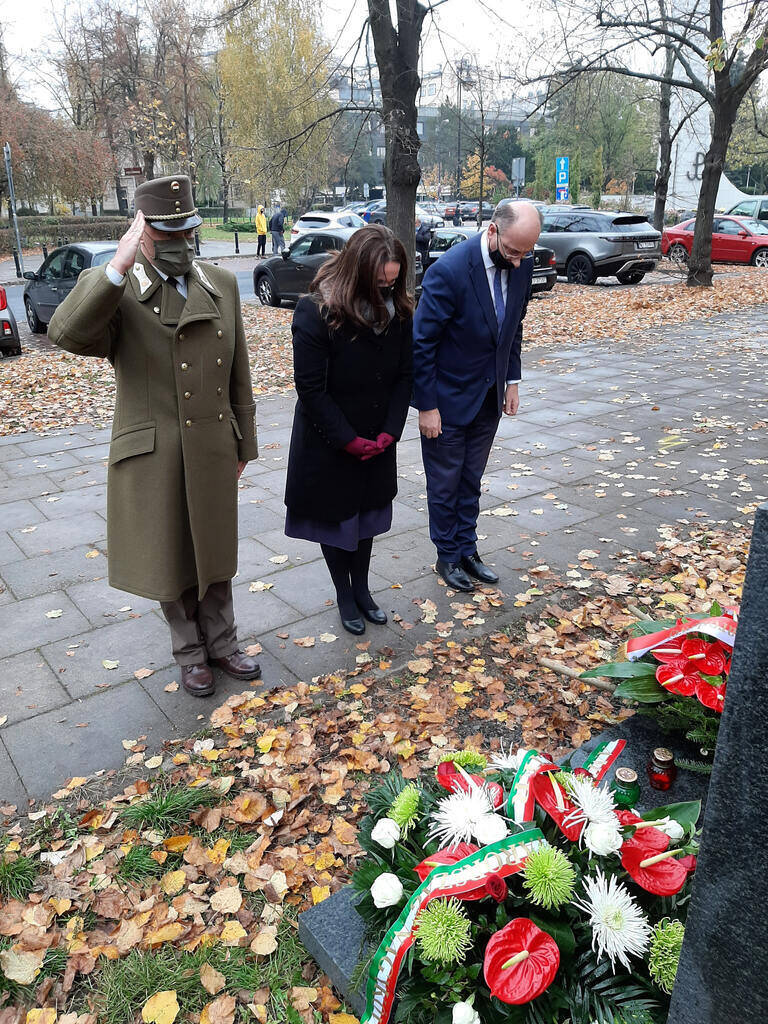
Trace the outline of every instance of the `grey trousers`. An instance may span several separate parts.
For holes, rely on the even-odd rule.
[[[285,248],[285,242],[283,232],[273,231],[271,232],[272,244],[272,252],[283,251]]]
[[[160,602],[161,609],[170,627],[173,655],[179,665],[186,666],[208,662],[209,658],[227,657],[237,650],[237,629],[234,616],[231,579],[209,586],[201,601],[196,587],[185,590],[177,600],[169,602]]]

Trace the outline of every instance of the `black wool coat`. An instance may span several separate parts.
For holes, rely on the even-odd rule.
[[[292,324],[295,384],[298,396],[295,411],[287,475],[285,502],[292,514],[331,523],[341,522],[359,512],[384,507],[397,495],[396,444],[364,463],[342,449],[357,436],[375,440],[382,431],[399,439],[405,424],[412,390],[412,320],[393,319],[385,331],[377,335],[372,329],[350,328],[330,330],[315,299],[306,296],[297,304]]]

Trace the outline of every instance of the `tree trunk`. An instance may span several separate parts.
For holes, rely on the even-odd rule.
[[[712,248],[712,231],[717,193],[738,106],[725,100],[715,105],[712,137],[704,162],[694,235],[688,267],[687,286],[692,287],[711,287],[713,279],[711,258]]]
[[[413,292],[414,284],[413,255],[415,251],[415,211],[416,193],[421,174],[418,158],[420,143],[417,131],[417,113],[416,102],[420,85],[418,61],[423,20],[428,10],[415,0],[396,0],[397,30],[392,24],[389,0],[368,0],[369,16],[380,80],[386,149],[384,175],[387,194],[387,224],[404,245],[409,258],[408,289]]]
[[[672,144],[670,120],[671,104],[671,85],[667,82],[662,82],[660,89],[659,120],[659,164],[654,185],[655,199],[653,221],[654,226],[659,232],[663,231],[666,205],[672,162]],[[667,73],[670,78],[674,66],[674,53],[668,49],[666,61]]]
[[[151,151],[145,150],[143,153],[143,167],[144,177],[146,181],[152,180],[155,176],[154,173],[155,153]]]

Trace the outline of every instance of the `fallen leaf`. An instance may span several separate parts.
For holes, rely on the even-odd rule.
[[[106,659],[102,661],[103,667],[108,670],[113,670],[117,669],[119,665],[119,661],[115,661]]]
[[[241,939],[245,937],[247,933],[237,920],[228,920],[222,930],[220,937],[221,942],[226,945],[237,945]]]
[[[175,895],[179,893],[186,883],[187,878],[183,869],[169,871],[160,878],[160,886],[163,892],[167,895]]]
[[[210,994],[216,996],[226,985],[226,980],[225,976],[214,968],[209,963],[205,963],[201,966],[200,973],[200,981],[204,989]]]
[[[179,1012],[179,1007],[176,990],[165,990],[157,993],[148,999],[142,1008],[141,1015],[145,1024],[172,1024]]]
[[[228,886],[213,893],[210,899],[211,907],[216,913],[235,914],[239,910],[242,904],[242,895],[238,886]]]
[[[52,619],[61,617],[63,613],[62,609],[53,609],[45,613],[47,618]]]
[[[11,949],[0,952],[0,967],[8,980],[23,985],[29,985],[33,983],[42,966],[45,950],[33,951],[16,951]]]
[[[142,680],[151,676],[154,674],[154,670],[143,667],[137,670],[133,673],[134,677],[138,680]]]
[[[267,591],[273,588],[274,584],[260,581],[251,582],[249,586],[249,592],[254,593]]]
[[[250,950],[256,955],[270,955],[278,948],[277,933],[277,926],[265,926],[256,936],[250,944]]]
[[[305,637],[294,639],[294,644],[303,648],[309,648],[314,647],[315,643],[315,638],[312,636],[305,636]]]
[[[57,1017],[57,1012],[55,1008],[51,1007],[42,1009],[32,1009],[27,1012],[25,1024],[55,1024]]]
[[[170,693],[178,691],[179,687],[179,682],[174,681],[164,686],[164,691]]]
[[[236,1002],[235,997],[225,994],[206,1005],[203,1009],[200,1018],[200,1024],[233,1024],[235,1013]]]

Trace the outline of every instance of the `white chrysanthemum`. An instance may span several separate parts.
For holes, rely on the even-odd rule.
[[[593,931],[592,949],[597,949],[598,957],[608,956],[615,972],[615,960],[619,960],[627,970],[631,970],[628,956],[641,956],[649,946],[651,929],[648,921],[626,888],[613,877],[607,879],[599,870],[594,877],[584,877],[585,898],[575,898],[572,903],[588,914]]]
[[[481,846],[487,846],[505,839],[509,834],[507,826],[503,818],[499,814],[484,815],[476,821],[474,825],[473,833],[476,839]]]
[[[614,819],[614,824],[599,821],[588,824],[583,831],[582,838],[587,848],[594,854],[598,856],[605,856],[618,853],[623,843],[623,837],[616,819]]]
[[[519,768],[524,756],[527,752],[525,748],[518,748],[513,754],[513,743],[510,742],[508,749],[505,751],[502,743],[498,752],[492,755],[488,762],[488,768],[506,771],[516,772]]]
[[[429,838],[438,840],[441,846],[454,846],[462,842],[469,842],[475,834],[476,826],[493,813],[492,801],[486,790],[479,786],[471,786],[467,792],[455,792],[440,801],[431,815],[431,822],[428,833]]]
[[[596,786],[592,780],[585,776],[574,774],[569,781],[568,789],[570,798],[575,805],[574,809],[565,816],[564,821],[566,825],[605,823],[615,825],[617,820],[615,814],[616,807],[613,795],[606,786]]]

